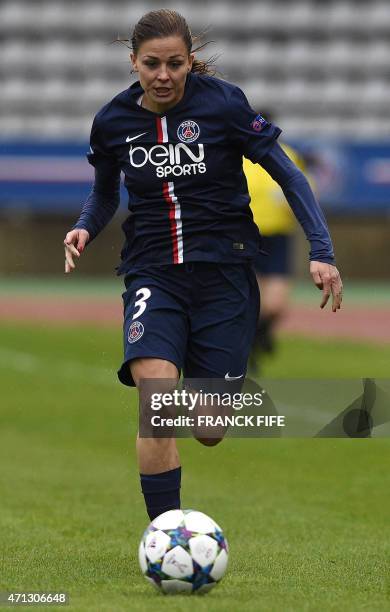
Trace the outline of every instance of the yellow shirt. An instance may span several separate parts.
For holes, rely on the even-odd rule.
[[[253,164],[249,159],[243,158],[243,166],[247,181],[249,194],[251,198],[251,207],[255,222],[258,226],[262,234],[266,236],[276,234],[289,234],[293,232],[295,227],[295,217],[288,204],[280,187],[262,167],[258,164]],[[294,163],[302,170],[304,170],[303,160],[299,156],[291,147],[283,144],[282,148]]]

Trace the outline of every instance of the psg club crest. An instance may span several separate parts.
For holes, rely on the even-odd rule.
[[[197,123],[191,120],[186,120],[181,123],[178,128],[177,133],[178,138],[183,142],[187,143],[191,143],[198,139],[200,133],[200,129]]]
[[[138,321],[134,321],[130,326],[128,333],[128,342],[130,343],[134,343],[139,340],[142,336],[144,332],[144,327],[142,323]]]
[[[251,124],[251,126],[255,131],[259,132],[261,131],[263,127],[267,125],[267,122],[264,117],[263,118],[260,114],[258,115],[257,115]]]

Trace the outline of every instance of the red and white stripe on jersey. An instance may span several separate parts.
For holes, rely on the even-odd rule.
[[[163,182],[163,192],[164,198],[169,205],[169,211],[170,227],[173,251],[173,263],[183,263],[183,249],[182,226],[180,203],[174,193],[174,186],[173,182]]]
[[[183,263],[183,239],[182,230],[181,209],[180,204],[174,192],[174,182],[163,181],[163,196],[169,207],[170,232],[172,241],[173,259],[173,264]],[[168,141],[167,121],[165,116],[163,117],[156,117],[158,144],[169,142]]]

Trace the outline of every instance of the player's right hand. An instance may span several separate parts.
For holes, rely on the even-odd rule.
[[[75,268],[75,264],[73,258],[74,256],[79,258],[81,254],[89,240],[89,231],[82,229],[75,229],[67,233],[64,240],[65,256],[65,273],[69,273]]]

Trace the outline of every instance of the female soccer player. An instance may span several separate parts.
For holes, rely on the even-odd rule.
[[[281,131],[251,109],[242,91],[238,87],[209,75],[209,65],[194,58],[191,34],[185,19],[176,12],[164,9],[148,13],[140,19],[133,31],[131,61],[140,79],[97,112],[92,126],[89,161],[95,168],[94,186],[73,229],[65,237],[65,273],[71,272],[75,266],[74,260],[108,223],[118,207],[120,174],[122,170],[129,195],[129,216],[123,226],[126,239],[117,274],[125,274],[124,313],[124,361],[117,375],[122,383],[139,387],[141,379],[179,379],[181,369],[186,378],[221,379],[236,382],[244,377],[258,319],[259,299],[256,279],[250,263],[261,247],[260,235],[250,212],[248,191],[242,168],[243,156],[262,166],[281,186],[310,243],[310,271],[314,282],[323,292],[321,307],[325,306],[331,294],[333,312],[341,306],[342,283],[334,261],[332,244],[323,215],[305,178],[278,145],[277,139]],[[142,489],[150,519],[167,510],[180,507],[181,469],[175,439],[139,438],[136,442]]]

